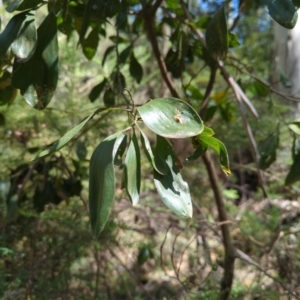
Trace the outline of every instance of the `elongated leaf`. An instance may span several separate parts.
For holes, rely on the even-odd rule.
[[[259,144],[259,148],[258,148],[260,156],[259,165],[260,168],[264,170],[270,166],[276,159],[276,153],[279,143],[279,128],[277,125],[277,128],[275,132],[270,135],[263,141]]]
[[[84,120],[72,129],[69,131],[62,137],[49,147],[39,153],[35,158],[36,159],[49,155],[59,150],[63,147],[80,131],[95,114],[94,112],[93,114],[92,114],[84,119]],[[99,112],[99,110],[96,111]]]
[[[159,98],[150,101],[145,104],[137,109],[143,120],[146,125],[154,132],[159,135],[170,138],[185,138],[195,136],[199,134],[203,131],[203,123],[196,111],[188,104],[180,99],[172,98]]]
[[[164,203],[170,210],[179,216],[184,217],[192,217],[192,204],[188,184],[183,180],[181,176],[180,171],[178,164],[178,160],[171,146],[167,140],[162,137],[158,136],[157,137],[156,155],[159,155],[162,160],[163,158],[167,170],[167,174],[163,175],[154,170],[154,181],[156,188]]]
[[[300,121],[294,121],[296,122],[291,122],[288,126],[290,130],[294,133],[298,135],[300,135]]]
[[[123,138],[123,134],[119,132],[106,138],[98,145],[94,151],[90,161],[89,188],[89,209],[91,225],[94,234],[98,235],[103,229],[108,219],[114,201],[115,185],[114,160],[114,155],[117,151],[116,146],[117,140]]]
[[[80,35],[79,33],[80,38],[79,42],[83,41],[84,38],[88,28],[93,6],[95,2],[95,0],[89,0],[86,5],[85,8],[82,24],[80,30]]]
[[[121,64],[125,63],[130,54],[132,49],[132,45],[129,46],[122,51],[119,56],[120,63],[123,63]]]
[[[140,190],[141,173],[140,158],[140,154],[139,147],[135,133],[134,133],[127,152],[124,165],[125,179],[125,186],[127,194],[129,198],[133,205],[137,204],[139,200]]]
[[[33,16],[32,13],[28,12],[23,12],[25,13],[19,13],[12,17],[4,30],[0,35],[0,59],[3,59],[6,55],[9,49],[13,43],[18,37],[22,33],[26,32],[27,26],[24,25],[30,25],[31,23],[32,22],[26,23],[31,20]],[[32,43],[30,41],[30,45],[28,45],[29,53],[32,48]]]
[[[83,52],[85,56],[88,60],[92,60],[96,53],[99,41],[99,35],[98,30],[99,29],[95,28],[89,33],[88,37],[81,42],[82,46]]]
[[[293,163],[285,180],[285,185],[291,185],[300,180],[300,152],[298,152],[297,155],[295,155]]]
[[[196,160],[200,157],[207,151],[208,147],[207,145],[199,144],[198,146],[192,155],[187,158],[188,161],[192,161]]]
[[[231,173],[229,165],[229,160],[227,150],[223,143],[219,140],[213,137],[211,133],[211,131],[213,132],[210,128],[206,127],[206,129],[203,134],[201,134],[194,138],[194,142],[196,143],[198,142],[202,148],[205,147],[209,147],[213,149],[218,153],[221,167],[225,174],[228,175]]]
[[[26,18],[22,24],[22,26],[17,37],[11,45],[12,52],[14,53],[17,58],[19,62],[24,62],[31,58],[36,48],[37,42],[37,32],[35,24],[35,18],[34,14],[30,13],[27,13]]]
[[[115,50],[115,46],[114,45],[109,47],[108,47],[105,52],[102,60],[102,65],[103,67],[108,56],[111,52]]]
[[[129,68],[130,74],[137,82],[138,83],[140,83],[143,75],[143,71],[142,67],[138,61],[137,60],[135,56],[133,50],[131,53],[130,60],[130,64]]]
[[[93,102],[98,98],[105,87],[106,83],[107,83],[107,79],[105,77],[104,80],[100,83],[98,85],[94,86],[89,95],[89,99],[92,103]]]
[[[45,108],[52,98],[58,81],[58,51],[57,32],[56,17],[54,13],[50,12],[38,29],[38,40],[37,47],[33,56],[33,57],[24,63],[19,63],[16,59],[14,63],[13,70],[12,85],[16,88],[20,89],[23,96],[28,104],[37,109],[41,109]]]
[[[123,162],[122,159],[123,156],[125,152],[127,145],[127,138],[126,134],[124,137],[123,135],[118,138],[115,145],[114,154],[113,154],[115,159],[114,160],[114,165],[117,166],[121,166]]]
[[[111,107],[115,105],[115,95],[114,91],[110,88],[108,89],[104,92],[104,96],[103,97],[104,103],[106,107]]]
[[[291,0],[261,0],[263,4],[265,4],[268,8],[270,16],[278,23],[284,27],[290,29],[291,29],[296,25],[298,16],[296,9],[294,5]]]
[[[225,15],[224,6],[222,6],[222,8],[216,13],[211,21],[208,26],[206,32],[206,42],[208,51],[213,58],[217,60],[219,59],[224,60],[226,59],[228,48],[228,33]]]
[[[146,156],[151,164],[152,164],[153,168],[159,173],[163,175],[164,174],[163,170],[159,170],[157,166],[156,165],[154,154],[152,150],[151,144],[150,144],[149,140],[145,134],[140,130],[141,135],[141,139],[142,145],[144,149]]]
[[[6,11],[10,13],[14,12],[15,11],[21,11],[33,8],[37,6],[38,4],[42,3],[43,0],[13,0],[11,4],[6,7]]]

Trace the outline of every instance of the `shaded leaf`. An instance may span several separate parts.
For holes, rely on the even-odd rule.
[[[139,147],[135,133],[134,132],[128,148],[124,164],[125,180],[125,186],[127,194],[129,198],[133,205],[137,204],[139,200],[140,190],[141,173],[140,158],[140,152]]]
[[[12,103],[15,98],[17,94],[17,90],[11,85],[11,73],[5,70],[0,78],[0,106],[2,105],[6,105]]]
[[[140,129],[141,137],[141,142],[145,152],[146,156],[154,169],[159,173],[162,174],[164,174],[164,172],[163,170],[159,170],[157,166],[156,165],[154,154],[152,150],[152,148],[150,144],[149,140],[145,134]]]
[[[159,155],[164,162],[166,167],[166,175],[163,175],[154,170],[154,181],[156,188],[164,203],[170,210],[179,216],[184,217],[192,217],[192,204],[188,185],[182,178],[180,172],[180,167],[176,156],[172,148],[172,147],[166,139],[157,135],[157,143],[156,148],[155,155]]]
[[[111,107],[115,105],[115,95],[114,91],[110,88],[108,89],[104,92],[104,96],[103,97],[104,103],[106,107]]]
[[[81,44],[82,46],[83,52],[85,56],[88,60],[92,60],[96,53],[99,41],[99,36],[98,29],[96,28],[94,28],[89,34],[87,38],[83,40],[82,40]]]
[[[187,158],[188,161],[192,161],[196,160],[200,157],[207,151],[208,147],[207,145],[203,145],[199,143],[198,142],[198,146],[192,155]]]
[[[36,48],[37,42],[37,32],[35,24],[35,19],[34,14],[30,13],[27,13],[26,18],[22,24],[17,37],[13,42],[11,45],[11,49],[14,54],[18,59],[18,61],[23,62],[24,62],[31,58]]]
[[[16,59],[13,68],[12,85],[16,88],[20,89],[23,96],[28,104],[37,109],[41,109],[45,108],[52,98],[55,91],[58,79],[58,49],[57,32],[56,17],[54,13],[50,12],[39,27],[37,32],[38,36],[38,41],[34,56],[24,63],[19,63]]]
[[[15,11],[21,11],[33,8],[37,6],[38,4],[42,3],[43,0],[15,0],[9,4],[6,8],[6,11],[10,13],[14,12]]]
[[[119,132],[106,138],[97,146],[93,153],[90,161],[89,182],[89,209],[91,225],[94,234],[97,235],[102,231],[108,219],[114,201],[115,185],[114,160],[114,155],[117,151],[115,144],[121,145],[116,141],[123,138],[123,134]]]
[[[5,124],[5,117],[0,111],[0,126],[6,125]]]
[[[89,96],[88,96],[90,101],[93,102],[98,98],[105,87],[107,82],[107,80],[105,77],[104,80],[100,83],[93,87],[93,88],[89,94]]]
[[[90,23],[90,19],[93,7],[95,0],[88,0],[88,1],[85,7],[84,14],[80,30],[79,34],[80,40],[79,38],[79,42],[81,42],[83,41],[88,28]]]
[[[276,153],[279,143],[279,128],[277,125],[277,128],[275,132],[268,136],[265,140],[260,143],[258,148],[260,156],[259,165],[260,168],[264,170],[270,166],[276,159]]]
[[[151,256],[149,248],[145,247],[144,247],[140,249],[138,254],[138,258],[137,259],[138,263],[140,266],[144,264],[150,257]]]
[[[25,29],[25,33],[26,32],[27,26],[24,25],[29,25],[31,24],[30,20],[31,20],[33,16],[32,13],[28,12],[23,12],[25,13],[21,13],[17,14],[11,18],[3,32],[0,35],[0,57],[2,60],[6,56],[8,51],[12,44]],[[32,47],[31,43],[28,48],[29,49],[33,48]],[[29,20],[29,24],[27,23]]]
[[[285,185],[289,185],[293,184],[298,181],[300,180],[300,152],[299,152],[295,155],[293,163],[289,171],[285,180]]]
[[[102,60],[102,65],[103,67],[108,56],[111,52],[115,50],[115,46],[114,45],[109,47],[108,47],[105,52]]]
[[[172,98],[159,98],[150,101],[138,108],[137,109],[145,124],[154,132],[159,135],[170,138],[184,138],[191,137],[197,135],[201,133],[203,129],[203,123],[196,111],[188,104],[180,99]]]
[[[214,16],[207,28],[205,37],[208,51],[212,57],[216,60],[220,59],[225,60],[227,55],[228,47],[228,33],[225,15],[224,5],[222,7]]]
[[[85,145],[82,141],[78,141],[76,147],[76,152],[77,156],[79,159],[80,160],[84,160],[86,158],[87,154],[87,149]]]
[[[125,63],[130,54],[132,50],[132,45],[129,46],[122,51],[119,56],[119,61],[121,64]]]
[[[184,66],[181,59],[179,57],[179,53],[176,49],[176,51],[171,48],[170,49],[167,54],[165,60],[166,66],[168,71],[171,72],[172,76],[175,78],[180,78],[181,75],[184,69]]]
[[[291,1],[292,0],[261,0],[263,4],[265,4],[268,8],[270,16],[278,23],[282,26],[286,28],[291,29],[296,25],[298,16],[296,9],[294,5]]]
[[[143,75],[143,71],[142,67],[138,61],[137,60],[135,56],[133,50],[131,53],[130,60],[130,64],[129,68],[130,74],[137,82],[138,83],[140,83]]]

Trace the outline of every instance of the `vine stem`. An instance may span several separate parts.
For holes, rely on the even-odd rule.
[[[236,256],[230,232],[229,224],[224,201],[218,182],[219,179],[213,162],[208,152],[206,152],[202,157],[205,166],[210,180],[211,187],[213,191],[218,212],[223,241],[223,245],[225,250],[224,271],[221,287],[221,299],[225,300],[229,299],[234,275],[234,263]],[[179,94],[176,90],[173,81],[168,75],[166,66],[163,58],[160,52],[154,30],[153,21],[154,23],[154,17],[157,9],[162,2],[161,0],[157,0],[151,8],[145,6],[141,0],[143,6],[142,15],[144,19],[146,29],[151,46],[163,79],[165,82],[170,92],[173,97],[179,98]],[[207,98],[212,90],[214,77],[211,84],[209,85],[205,94]]]

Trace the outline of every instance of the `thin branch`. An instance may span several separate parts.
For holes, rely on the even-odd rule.
[[[199,114],[202,119],[204,118],[206,112],[207,106],[209,102],[210,95],[214,85],[216,76],[216,70],[218,70],[214,67],[211,67],[210,70],[210,76],[209,81],[207,85],[204,97],[199,111]]]
[[[296,299],[298,299],[300,300],[300,297],[287,287],[280,281],[278,279],[271,275],[265,270],[257,263],[245,253],[238,249],[236,249],[236,258],[238,258],[246,262],[251,265],[255,266],[258,269],[264,274],[278,284],[286,291]]]

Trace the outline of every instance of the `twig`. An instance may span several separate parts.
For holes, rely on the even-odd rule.
[[[166,275],[168,276],[168,274],[163,265],[163,249],[167,236],[168,233],[172,226],[171,224],[170,224],[165,234],[164,240],[163,241],[160,247],[160,261],[161,267],[165,274]]]
[[[296,299],[298,299],[300,300],[300,296],[296,294],[287,287],[280,281],[276,278],[271,275],[265,270],[262,267],[246,254],[240,250],[238,249],[236,249],[236,258],[238,258],[246,262],[251,265],[255,266],[258,269],[264,274],[268,277],[272,279],[273,281],[277,283],[286,291]]]

